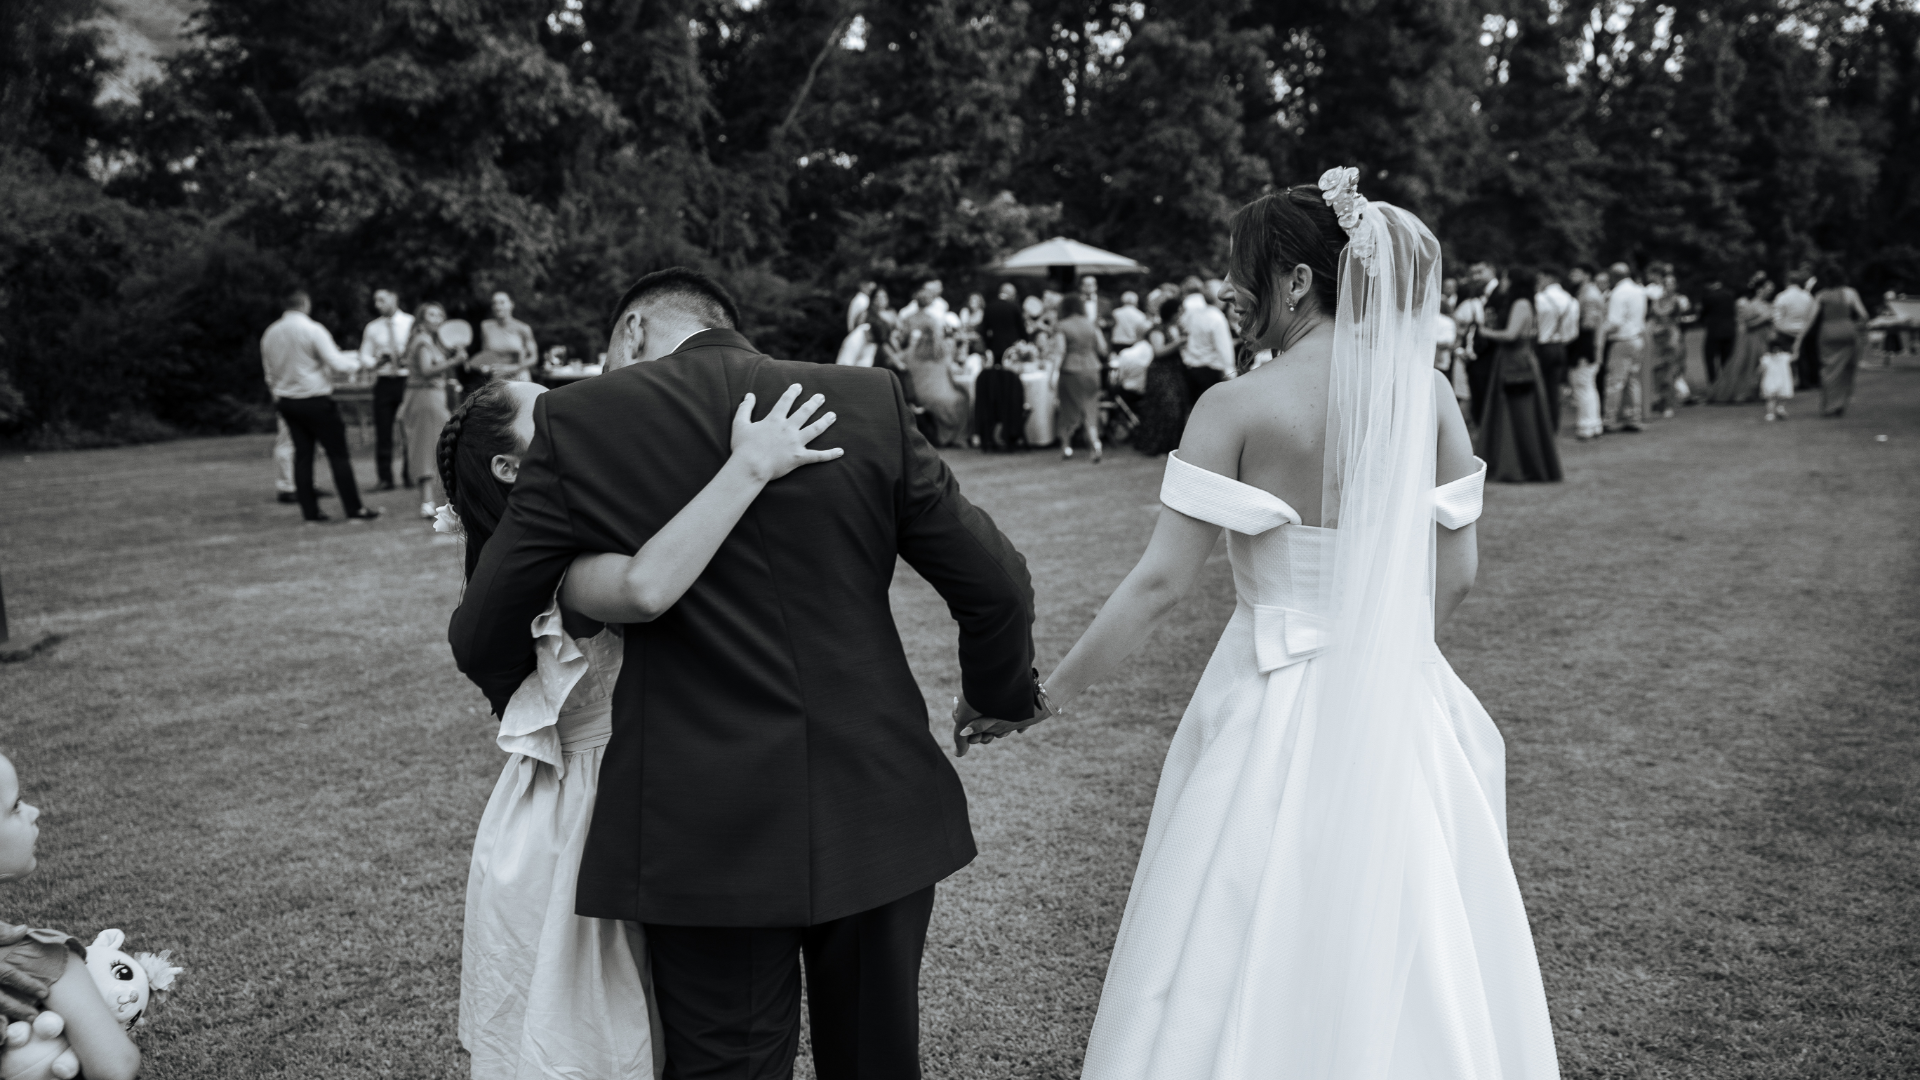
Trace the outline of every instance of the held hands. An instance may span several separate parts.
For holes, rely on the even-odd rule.
[[[1031,719],[1024,721],[1007,721],[987,718],[963,698],[955,697],[953,715],[955,725],[954,743],[956,756],[965,757],[971,745],[989,743],[1006,735],[1020,733],[1053,714],[1041,707]]]
[[[824,395],[816,394],[796,408],[792,406],[802,389],[801,384],[792,384],[762,420],[753,422],[751,416],[756,397],[749,392],[736,412],[732,428],[731,444],[733,455],[753,480],[763,484],[779,478],[803,465],[834,460],[843,455],[844,449],[811,450],[806,445],[827,430],[838,417],[830,411],[811,424],[806,422],[824,403]]]

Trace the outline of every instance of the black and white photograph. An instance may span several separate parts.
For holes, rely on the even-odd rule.
[[[0,5],[0,1080],[1901,1080],[1920,1071],[1920,0],[8,0]]]

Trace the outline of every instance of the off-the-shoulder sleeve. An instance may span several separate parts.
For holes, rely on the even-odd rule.
[[[1478,467],[1476,471],[1434,489],[1434,517],[1437,523],[1449,529],[1458,529],[1477,520],[1482,514],[1484,486],[1487,467],[1484,461],[1475,457]]]
[[[41,1009],[52,986],[66,971],[69,954],[85,959],[85,947],[77,939],[57,930],[0,924],[0,1012],[9,1020],[30,1020]]]
[[[575,685],[589,671],[589,659],[573,639],[564,631],[557,588],[552,602],[530,624],[536,652],[536,667],[515,691],[503,712],[496,741],[502,751],[520,753],[563,770],[562,748],[557,727],[559,715]]]
[[[1175,452],[1169,452],[1160,497],[1164,505],[1183,514],[1243,534],[1258,535],[1284,524],[1300,524],[1301,518],[1286,502],[1268,492],[1184,461]]]

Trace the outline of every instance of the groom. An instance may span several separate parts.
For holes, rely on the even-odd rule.
[[[456,662],[500,711],[535,665],[530,627],[580,552],[634,552],[702,489],[730,454],[730,418],[747,391],[772,404],[792,382],[822,393],[839,420],[813,445],[846,449],[841,460],[800,469],[767,487],[680,602],[655,622],[625,626],[625,657],[575,902],[577,914],[645,925],[670,1077],[787,1077],[797,1049],[801,955],[805,953],[814,1056],[821,1079],[918,1076],[918,975],[936,884],[975,857],[963,786],[936,739],[893,621],[888,594],[897,559],[904,559],[944,597],[957,623],[965,714],[1003,718],[972,723],[994,733],[1035,716],[1031,588],[1024,560],[988,517],[965,500],[944,463],[918,433],[897,381],[887,370],[781,362],[758,352],[738,331],[734,299],[707,275],[680,267],[644,276],[618,302],[610,335],[609,374],[543,395],[505,519],[488,542],[449,629]]]

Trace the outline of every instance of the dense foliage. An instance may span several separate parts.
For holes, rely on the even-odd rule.
[[[846,291],[864,275],[900,288],[934,275],[964,287],[995,254],[1059,232],[1124,252],[1168,276],[1223,267],[1225,219],[1235,205],[1276,183],[1310,181],[1332,164],[1360,165],[1364,190],[1420,212],[1461,260],[1674,260],[1687,275],[1723,277],[1837,256],[1867,289],[1920,286],[1920,14],[1911,0],[1588,0],[1181,0],[650,0],[205,0],[191,46],[136,95],[101,93],[115,73],[91,0],[14,0],[0,64],[0,430],[52,441],[245,427],[262,401],[255,342],[286,286],[306,282],[321,319],[350,341],[378,284],[477,318],[491,289],[507,288],[546,340],[594,352],[606,303],[638,272],[677,261],[710,267],[739,292],[754,339],[773,352],[807,358],[830,356]]]

